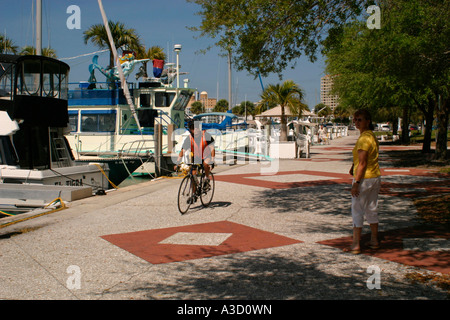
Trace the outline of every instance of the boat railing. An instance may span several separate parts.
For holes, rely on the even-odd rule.
[[[163,130],[167,130],[169,124],[173,123],[177,123],[176,122],[173,118],[171,118],[169,113],[165,111],[161,110],[158,110],[158,114],[159,122],[163,127]],[[169,119],[170,121],[170,122],[168,121]]]
[[[121,85],[120,81],[114,82],[115,83],[101,82],[95,82],[81,81],[77,82],[68,82],[69,90],[89,90],[93,89],[102,90],[112,90],[121,89]],[[128,88],[131,89],[135,89],[136,85],[135,83],[131,82],[127,82]],[[114,86],[113,88],[111,87]]]
[[[119,150],[119,155],[122,156],[138,157],[149,158],[153,157],[154,153],[155,145],[155,139],[139,139],[141,140],[136,140],[124,143],[121,150]]]

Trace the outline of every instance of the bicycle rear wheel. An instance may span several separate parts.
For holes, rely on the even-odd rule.
[[[200,180],[202,189],[202,191],[200,195],[200,199],[203,206],[208,207],[211,202],[214,194],[215,188],[215,182],[213,173],[210,173],[210,179],[208,183],[206,181],[206,177],[204,173],[203,173]]]
[[[187,212],[193,202],[194,198],[193,189],[193,185],[194,181],[190,175],[186,175],[183,179],[180,185],[178,193],[178,208],[181,214],[183,214]]]

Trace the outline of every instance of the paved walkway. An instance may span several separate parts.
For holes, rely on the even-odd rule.
[[[126,187],[107,194],[70,203],[67,209],[5,226],[6,218],[0,220],[0,299],[269,299],[447,299],[447,293],[430,283],[413,283],[404,276],[409,272],[450,273],[449,230],[424,230],[417,227],[416,211],[411,198],[424,195],[450,192],[448,180],[428,170],[389,167],[389,161],[383,152],[383,185],[380,197],[380,229],[382,237],[382,248],[376,251],[365,248],[360,256],[342,252],[351,242],[350,181],[351,150],[356,140],[356,131],[349,136],[331,141],[331,145],[313,146],[311,159],[282,160],[272,163],[256,163],[216,167],[216,191],[211,207],[204,208],[197,204],[185,215],[179,215],[175,201],[180,179],[166,178]]]

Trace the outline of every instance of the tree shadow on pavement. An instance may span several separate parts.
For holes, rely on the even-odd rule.
[[[274,214],[280,214],[280,218],[286,215],[295,216],[299,225],[303,225],[302,232],[319,232],[323,233],[330,232],[351,232],[352,221],[351,216],[351,204],[350,185],[346,184],[335,184],[333,185],[324,185],[312,187],[284,189],[266,189],[258,192],[250,201],[252,206],[256,209],[260,207],[271,209]],[[384,195],[379,195],[379,207],[380,229],[384,229],[403,228],[416,223],[416,209],[411,199]]]
[[[242,300],[319,300],[409,299],[445,299],[446,293],[435,288],[421,284],[412,284],[403,278],[387,273],[381,274],[381,290],[367,288],[367,281],[371,275],[367,270],[368,265],[350,261],[355,257],[345,254],[337,254],[333,248],[326,248],[324,254],[311,251],[302,244],[298,244],[274,251],[270,249],[265,249],[243,254],[234,254],[217,257],[154,266],[144,275],[133,278],[132,282],[122,284],[104,293],[103,298],[117,294],[123,296],[124,292],[136,293],[144,299],[179,299],[188,300],[201,299],[210,300],[219,299]],[[150,281],[149,276],[157,281]]]

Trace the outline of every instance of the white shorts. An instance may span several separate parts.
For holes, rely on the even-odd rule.
[[[369,224],[373,224],[378,223],[378,195],[380,190],[381,184],[381,177],[377,177],[375,178],[363,179],[360,184],[358,197],[352,197],[352,202],[351,209],[353,222],[353,226],[359,228],[363,228],[364,216]]]

